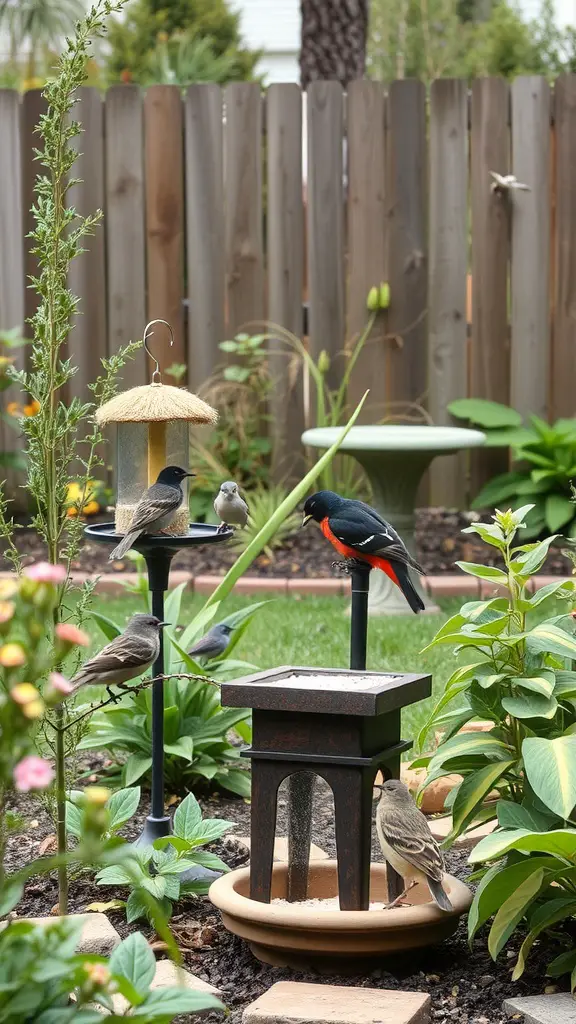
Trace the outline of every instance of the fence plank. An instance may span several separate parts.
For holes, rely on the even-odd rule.
[[[86,386],[101,373],[101,359],[107,352],[105,242],[105,229],[103,221],[96,228],[94,234],[84,239],[82,244],[85,251],[72,262],[69,273],[69,287],[80,300],[78,310],[68,341],[68,352],[78,370],[67,385],[68,396],[79,396],[86,400],[90,396]],[[68,191],[67,204],[75,208],[79,215],[86,216],[104,207],[104,158],[103,105],[99,89],[84,86],[79,91],[79,101],[74,110],[74,118],[82,123],[83,132],[73,142],[80,154],[72,169],[72,177],[82,179]]]
[[[316,357],[325,349],[331,357],[331,367],[328,376],[330,386],[339,386],[343,364],[342,352],[345,340],[344,281],[343,114],[343,95],[341,85],[335,81],[318,81],[311,84],[307,92],[307,153],[308,169],[307,192],[307,225],[309,304],[309,335],[312,354]]]
[[[0,89],[0,321],[0,329],[23,328],[24,314],[24,257],[22,235],[23,213],[21,179],[21,152],[20,95],[14,90]],[[17,424],[14,428],[2,421],[0,425],[0,443],[2,452],[15,452],[23,448]],[[16,499],[16,508],[23,503],[17,499],[21,493],[16,489],[22,478],[13,471],[1,466],[2,478],[6,480],[6,491],[9,498]],[[18,398],[18,388],[13,386],[3,393],[3,405]],[[14,351],[14,363],[22,368],[24,360],[24,349]]]
[[[108,314],[108,351],[112,354],[129,341],[141,338],[146,322],[146,290],[144,200],[144,167],[142,93],[137,86],[122,85],[113,87],[106,93],[105,116],[106,142],[106,219]],[[142,348],[122,371],[123,387],[131,387],[145,383],[149,376],[145,353]]]
[[[226,216],[225,221],[227,320],[228,335],[233,335],[252,321],[265,319],[264,296],[262,189],[262,103],[260,87],[257,83],[237,83],[227,85],[225,92],[226,123],[225,138],[225,174]]]
[[[574,175],[576,164],[576,75],[563,75],[555,82],[554,99],[556,159],[556,200],[554,329],[551,390],[551,418],[575,416],[576,404],[576,286],[575,273],[576,265],[574,247],[576,243],[576,181]]]
[[[427,188],[426,96],[424,83],[408,79],[391,83],[388,102],[388,200],[387,205],[389,257],[388,271],[392,300],[388,318],[388,333],[393,336],[387,347],[387,398],[394,402],[422,404],[425,399],[427,384],[427,316],[428,294]]]
[[[368,315],[366,300],[370,288],[387,280],[385,185],[386,169],[385,138],[385,96],[382,84],[365,80],[350,82],[347,99],[348,145],[348,278],[347,301],[347,345],[351,351],[366,324]],[[385,382],[386,344],[384,340],[386,316],[380,314],[352,373],[349,391],[350,403],[354,405],[368,387],[372,390],[362,413],[362,422],[376,422],[385,415],[385,388],[374,386],[377,381]]]
[[[446,406],[452,400],[466,395],[466,344],[467,334],[466,311],[467,245],[467,82],[455,79],[445,79],[432,82],[430,105],[430,240],[429,335],[429,409],[435,424],[451,422]],[[460,505],[465,499],[465,456],[459,455],[436,459],[431,468],[431,503],[450,507]]]
[[[304,224],[302,162],[302,95],[297,85],[271,85],[266,96],[268,181],[267,205],[268,311],[269,320],[301,338],[303,330]],[[277,482],[283,482],[299,475],[304,467],[300,439],[304,425],[301,359],[286,344],[273,339],[270,344],[270,366],[274,385],[270,403],[270,429],[272,444],[272,477]]]
[[[146,226],[147,288],[147,320],[162,318],[171,325],[174,333],[174,347],[170,349],[166,329],[159,325],[155,329],[151,349],[159,358],[161,370],[174,363],[186,363],[186,349],[184,337],[184,200],[183,177],[183,117],[181,91],[178,86],[156,85],[147,88],[144,103]]]
[[[512,84],[512,170],[518,181],[529,185],[531,191],[514,191],[510,198],[512,205],[512,251],[511,274],[512,304],[511,351],[511,404],[525,415],[533,413],[546,418],[548,409],[549,355],[550,196],[550,88],[544,77],[518,77]]]
[[[41,141],[34,128],[39,124],[40,116],[47,111],[47,104],[40,89],[35,89],[24,92],[21,103],[21,117],[22,191],[24,246],[24,270],[25,276],[24,317],[26,322],[37,311],[38,299],[36,292],[28,286],[30,276],[37,276],[38,264],[36,257],[30,252],[33,242],[28,236],[35,226],[35,221],[31,212],[34,196],[34,188],[37,176],[41,171],[40,164],[35,160],[34,149],[39,147]],[[26,337],[32,337],[31,327],[26,324],[25,331]]]
[[[508,265],[509,257],[510,207],[505,198],[493,191],[491,171],[508,174],[510,163],[509,106],[510,102],[509,84],[503,78],[483,78],[472,82],[471,117],[472,278],[472,327],[470,347],[470,395],[508,404],[510,381],[510,347],[508,317]],[[507,470],[508,452],[488,448],[471,453],[471,482],[474,495],[490,477]]]
[[[225,338],[224,301],[225,294],[224,271],[223,95],[220,86],[211,83],[189,86],[185,101],[185,152],[187,247],[187,284],[189,304],[188,327],[188,380],[191,387],[196,388],[212,374],[220,356],[217,344]]]

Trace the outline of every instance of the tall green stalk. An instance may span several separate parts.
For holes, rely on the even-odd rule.
[[[103,464],[98,451],[103,439],[92,417],[95,405],[108,400],[115,391],[117,374],[138,344],[130,344],[108,360],[103,360],[103,375],[92,385],[93,403],[74,398],[67,405],[62,396],[76,369],[62,348],[68,339],[79,302],[67,286],[70,263],[83,252],[82,240],[93,232],[103,213],[98,210],[84,218],[67,205],[67,190],[78,181],[70,175],[78,154],[71,141],[81,133],[81,125],[70,116],[83,82],[91,38],[104,32],[106,17],[120,10],[125,0],[98,0],[77,27],[58,62],[56,76],[43,90],[48,107],[36,129],[43,143],[36,155],[42,169],[35,183],[33,247],[39,266],[39,276],[31,279],[39,300],[37,311],[30,320],[33,330],[29,370],[12,372],[12,376],[37,404],[37,414],[23,419],[21,425],[27,444],[28,463],[26,486],[36,507],[33,524],[45,541],[50,564],[64,563],[67,573],[54,611],[52,628],[70,615],[65,599],[71,586],[70,567],[80,547],[83,526],[80,514],[89,496],[90,482],[98,466]],[[46,718],[52,729],[52,742],[56,771],[56,820],[59,855],[66,851],[65,801],[66,797],[66,709],[61,707]],[[80,498],[76,504],[77,516],[69,517],[68,487],[77,476],[81,465]],[[67,911],[67,873],[64,861],[59,869],[59,907],[61,915]],[[5,535],[12,528],[5,518],[5,498],[0,499],[1,532]],[[83,609],[92,590],[89,584],[78,604]]]

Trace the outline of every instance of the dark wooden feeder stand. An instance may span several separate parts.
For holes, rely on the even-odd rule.
[[[250,707],[253,711],[253,744],[243,755],[252,759],[252,797],[250,891],[251,899],[270,903],[278,788],[287,777],[291,779],[289,802],[289,902],[306,899],[310,842],[312,781],[317,774],[333,789],[340,906],[341,910],[369,910],[373,784],[378,768],[388,777],[399,777],[401,753],[412,745],[400,739],[401,708],[431,695],[431,676],[357,671],[365,667],[369,568],[351,564],[352,583],[351,661],[365,661],[350,670],[284,667],[222,684],[221,703],[225,706]],[[288,678],[349,676],[350,687],[321,688],[311,680],[309,687],[295,686]],[[388,869],[390,897],[402,892],[402,880]],[[369,675],[374,685],[360,689],[355,683]]]

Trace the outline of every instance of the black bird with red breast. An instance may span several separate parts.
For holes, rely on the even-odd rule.
[[[359,559],[384,572],[402,592],[413,612],[417,613],[424,610],[424,603],[415,588],[409,574],[409,568],[423,575],[424,571],[410,554],[396,531],[372,507],[361,501],[344,498],[334,492],[326,490],[317,492],[308,498],[304,507],[303,526],[311,519],[319,523],[322,533],[345,559]]]

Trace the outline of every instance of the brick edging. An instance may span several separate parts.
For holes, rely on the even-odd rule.
[[[308,578],[258,577],[249,575],[241,578],[234,587],[236,593],[254,594],[271,593],[329,596],[345,596],[349,594],[350,581],[348,577],[334,578]],[[487,598],[495,594],[497,588],[493,582],[481,580],[465,575],[451,575],[423,576],[423,583],[427,593],[434,597],[454,597]],[[181,570],[173,570],[170,577],[171,588],[186,582],[190,590],[200,594],[211,594],[222,580],[223,576],[201,575],[194,577],[191,573]],[[137,573],[101,573],[94,592],[113,594],[125,592],[123,582],[136,583]],[[531,590],[569,577],[540,575],[531,580]],[[74,582],[81,583],[99,574],[75,571],[71,574]],[[12,574],[8,572],[0,572],[0,580],[12,578]]]

